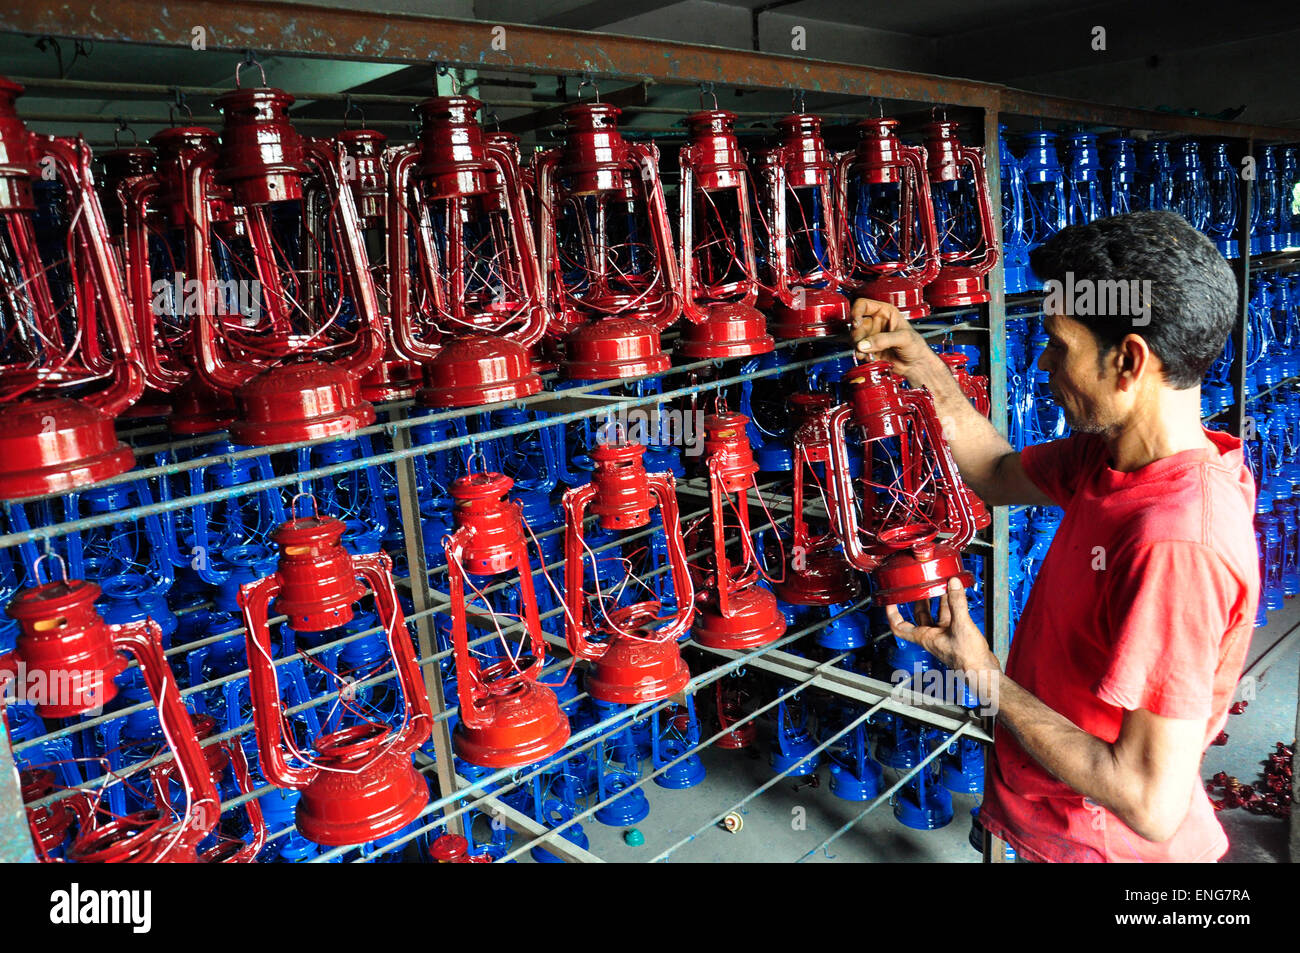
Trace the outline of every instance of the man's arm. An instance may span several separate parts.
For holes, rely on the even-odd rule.
[[[852,336],[860,353],[867,357],[890,362],[894,371],[915,386],[925,387],[932,394],[944,434],[963,479],[989,505],[1035,504],[1048,506],[1052,502],[1024,473],[1019,454],[974,407],[961,391],[949,369],[897,309],[888,303],[859,298],[854,304]]]
[[[1126,711],[1117,740],[1110,744],[1081,729],[1001,673],[999,664],[968,614],[965,591],[955,578],[941,600],[938,626],[913,625],[903,620],[896,607],[886,607],[894,635],[921,645],[951,669],[961,672],[972,685],[996,685],[994,699],[998,720],[1045,770],[1074,790],[1107,808],[1141,837],[1157,842],[1172,838],[1187,815],[1197,783],[1205,732],[1204,721],[1163,717],[1141,709]],[[982,671],[992,677],[978,678]]]

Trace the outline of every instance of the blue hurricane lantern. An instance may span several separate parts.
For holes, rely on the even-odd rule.
[[[1290,196],[1283,194],[1287,191],[1282,178],[1282,170],[1279,164],[1279,147],[1271,145],[1265,147],[1260,155],[1256,171],[1255,200],[1252,204],[1251,235],[1251,251],[1253,255],[1277,252],[1283,250],[1289,241],[1290,221]]]
[[[1274,513],[1257,514],[1255,523],[1262,536],[1263,547],[1264,569],[1262,580],[1262,599],[1268,612],[1280,611],[1284,606],[1285,588],[1282,580],[1284,560],[1282,535],[1280,521]]]
[[[572,820],[579,812],[579,799],[587,793],[581,788],[586,780],[575,766],[573,758],[565,758],[562,752],[546,760],[544,770],[531,780],[533,818],[548,828],[555,828]],[[558,835],[583,850],[589,848],[589,839],[580,823],[573,823]],[[563,860],[541,845],[530,849],[530,855],[537,863],[563,863]]]
[[[1293,249],[1300,247],[1300,148],[1292,145],[1281,148],[1281,177],[1279,227],[1286,232],[1286,248]]]
[[[940,779],[944,787],[953,793],[980,794],[984,790],[985,756],[983,744],[974,738],[964,736],[954,739],[950,739],[946,751],[939,757]],[[963,707],[976,711],[983,707],[983,702],[961,678],[954,678],[955,683],[962,685],[963,697],[960,702]]]
[[[1280,476],[1282,484],[1291,489],[1290,496],[1300,496],[1296,489],[1300,486],[1300,391],[1292,390],[1281,398],[1284,407],[1285,425],[1282,429],[1285,436],[1285,446]]]
[[[1033,507],[1029,512],[1027,530],[1021,562],[1024,574],[1024,597],[1027,602],[1029,592],[1041,568],[1056,533],[1059,529],[1062,517],[1061,511],[1053,507]]]
[[[1210,212],[1205,231],[1225,258],[1234,259],[1240,256],[1237,235],[1240,211],[1240,175],[1228,152],[1228,142],[1216,141],[1211,144],[1209,153],[1206,157],[1206,177],[1209,196]]]
[[[818,745],[808,727],[808,709],[797,693],[787,695],[787,688],[783,686],[779,689],[780,699],[777,709],[774,745],[769,757],[769,763],[774,772],[792,777],[802,777],[816,773],[821,755],[812,753]]]
[[[69,788],[79,788],[86,779],[71,737],[44,738],[51,730],[46,722],[38,715],[34,704],[15,701],[5,704],[4,711],[15,763],[20,770],[32,770],[47,769],[54,773],[61,786]],[[38,744],[27,747],[21,746],[38,738],[43,738]]]
[[[1277,368],[1271,358],[1272,334],[1271,307],[1272,281],[1267,275],[1260,275],[1252,288],[1247,310],[1247,319],[1244,337],[1246,373],[1245,377],[1247,398],[1252,398],[1261,390],[1272,387],[1281,382]]]
[[[1135,210],[1134,193],[1138,186],[1137,162],[1134,139],[1124,136],[1108,137],[1103,143],[1104,151],[1103,181],[1106,200],[1106,215],[1116,215],[1125,214]]]
[[[1297,303],[1293,297],[1298,285],[1285,275],[1274,274],[1270,283],[1269,311],[1270,335],[1273,342],[1273,359],[1279,379],[1285,379],[1300,376],[1300,322],[1296,321]]]
[[[816,645],[838,652],[857,650],[869,644],[870,638],[870,620],[864,613],[857,611],[849,611],[849,604],[833,604],[823,609],[807,607],[810,613],[823,614],[830,619],[830,623],[816,633],[815,639]]]
[[[287,518],[279,489],[271,488],[248,493],[239,493],[212,503],[195,503],[191,509],[191,530],[181,541],[180,551],[190,570],[206,585],[216,587],[223,606],[237,612],[236,598],[239,586],[274,572],[277,552],[270,535]],[[269,455],[233,460],[216,460],[212,463],[189,471],[189,494],[195,496],[213,490],[230,490],[251,482],[266,480],[275,477]],[[222,441],[213,447],[214,457],[249,448]]]
[[[792,373],[780,373],[744,382],[741,388],[739,411],[748,418],[746,433],[760,472],[790,472],[793,467],[793,430],[783,399],[789,388],[795,386]],[[764,370],[782,367],[790,362],[792,349],[783,349],[758,357],[755,369]]]
[[[1107,215],[1107,208],[1102,186],[1102,171],[1096,135],[1084,132],[1077,132],[1067,135],[1066,166],[1065,170],[1067,201],[1067,220],[1070,225],[1085,224]]]
[[[1172,177],[1172,209],[1188,221],[1194,228],[1204,233],[1208,232],[1212,211],[1209,183],[1202,160],[1200,143],[1194,139],[1185,139],[1178,143]]]
[[[1166,210],[1171,208],[1173,203],[1173,175],[1168,142],[1164,140],[1140,140],[1137,144],[1138,166],[1138,190],[1135,197],[1138,204],[1134,210]]]
[[[1282,565],[1281,578],[1284,595],[1288,597],[1300,594],[1300,534],[1300,504],[1289,498],[1276,501],[1274,509],[1278,519],[1282,548]]]
[[[620,728],[597,741],[597,802],[603,805],[593,814],[598,822],[613,827],[626,827],[639,822],[649,815],[650,806],[642,788],[631,788],[640,778],[641,749],[630,722],[625,717]],[[592,704],[600,722],[605,722],[627,709],[627,705],[593,699]]]
[[[1030,238],[1028,223],[1028,195],[1025,175],[1020,161],[1012,152],[1005,138],[1006,125],[999,124],[999,145],[1003,240],[1003,257],[1005,288],[1006,295],[1019,294],[1029,290],[1028,261]]]
[[[907,827],[918,830],[934,830],[944,827],[953,820],[954,813],[951,794],[940,781],[940,770],[937,761],[932,761],[913,776],[893,797],[894,816]],[[916,732],[916,747],[913,764],[919,763],[927,754],[931,744],[942,743],[943,733],[937,729],[925,728]]]
[[[1024,421],[1026,446],[1064,438],[1069,432],[1064,411],[1051,395],[1049,373],[1041,368],[1040,362],[1049,340],[1040,320],[1036,322],[1029,345],[1031,357],[1027,370],[1027,388],[1026,411]]]
[[[1234,391],[1230,379],[1234,350],[1232,340],[1230,336],[1225,342],[1224,348],[1209,368],[1202,386],[1202,408],[1203,416],[1210,416],[1228,409],[1234,401]]]
[[[152,618],[161,628],[164,648],[169,648],[178,623],[166,599],[175,581],[175,565],[182,560],[173,539],[169,538],[158,514],[125,521],[67,534],[64,541],[69,571],[76,577],[96,582],[104,590],[97,607],[109,624],[123,624]],[[63,498],[64,519],[69,521],[89,516],[97,516],[155,503],[147,480],[143,479],[70,492]],[[16,518],[21,508],[13,509]]]
[[[653,766],[657,770],[685,755],[683,759],[653,778],[654,782],[661,787],[678,791],[695,786],[704,781],[706,770],[696,750],[700,741],[700,724],[696,714],[693,694],[687,694],[685,705],[673,705],[661,712],[656,710],[651,719],[653,742]]]
[[[1027,352],[1029,337],[1029,327],[1026,314],[1022,312],[1010,313],[1007,318],[1007,364],[1008,440],[1015,449],[1023,450],[1026,445],[1027,429],[1027,416],[1031,397],[1027,374]]]
[[[854,803],[868,801],[879,795],[882,786],[883,770],[881,765],[870,756],[866,722],[860,722],[826,750],[829,765],[831,794]],[[856,718],[859,713],[851,706],[839,704],[832,706],[822,734],[829,737]]]
[[[1068,206],[1064,175],[1056,150],[1056,134],[1040,130],[1025,135],[1027,149],[1022,160],[1027,192],[1028,251],[1032,251],[1068,224]],[[1029,289],[1040,289],[1044,285],[1029,269]]]

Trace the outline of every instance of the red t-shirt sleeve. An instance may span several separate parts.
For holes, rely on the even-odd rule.
[[[1021,466],[1027,477],[1058,506],[1064,507],[1076,491],[1080,480],[1095,468],[1096,464],[1093,458],[1100,446],[1096,436],[1088,434],[1077,434],[1061,439],[1027,447],[1020,454]]]
[[[1107,621],[1111,661],[1092,692],[1103,701],[1129,710],[1143,709],[1159,716],[1183,719],[1207,720],[1212,716],[1214,683],[1220,656],[1221,643],[1230,626],[1232,607],[1238,603],[1240,585],[1219,556],[1211,548],[1191,541],[1171,540],[1143,544],[1131,555],[1113,554],[1107,571],[1118,575],[1105,592],[1104,617]]]

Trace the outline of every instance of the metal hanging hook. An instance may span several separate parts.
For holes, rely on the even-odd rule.
[[[179,110],[184,110],[190,122],[193,122],[193,112],[186,99],[185,93],[178,87],[172,87],[171,90],[174,96],[173,102],[169,104],[169,121],[173,127],[176,123],[176,115]]]
[[[126,132],[130,132],[132,140],[132,146],[138,146],[138,137],[135,131],[122,116],[115,117],[116,127],[114,131],[114,144],[115,148],[120,146],[119,138],[121,133]]]
[[[805,112],[806,104],[806,91],[800,88],[792,91],[792,108],[795,113],[801,114]]]
[[[452,95],[457,96],[461,95],[462,86],[459,78],[454,70],[446,64],[438,62],[434,64],[436,75],[448,77],[452,90]],[[435,93],[437,92],[435,82]]]
[[[245,66],[256,66],[261,76],[261,83],[262,87],[267,87],[267,82],[264,68],[251,49],[246,51],[244,59],[236,66],[235,75],[235,84],[238,89],[240,86],[240,71]]]
[[[365,119],[364,112],[359,105],[353,101],[350,93],[345,93],[344,99],[343,128],[346,132],[350,127],[349,119],[354,111],[360,118],[361,127],[365,125]]]
[[[700,83],[700,103],[701,109],[705,108],[704,96],[708,95],[712,98],[714,111],[719,110],[718,102],[715,90],[715,83],[711,81]]]
[[[582,101],[582,91],[583,87],[588,86],[592,87],[594,94],[593,102],[600,102],[600,92],[596,79],[589,74],[583,73],[577,91],[577,97],[578,101]]]

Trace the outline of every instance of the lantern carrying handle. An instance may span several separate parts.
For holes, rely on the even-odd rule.
[[[578,101],[582,102],[582,89],[586,86],[591,86],[594,93],[594,102],[600,102],[600,94],[597,82],[593,76],[584,73],[581,79],[576,93]]]
[[[806,107],[806,92],[803,88],[792,89],[792,111],[798,114],[804,114]]]
[[[709,81],[699,83],[700,93],[700,103],[701,109],[705,108],[704,96],[709,95],[713,101],[713,108],[715,111],[719,109],[714,82]]]
[[[444,63],[439,62],[434,64],[436,76],[447,76],[451,85],[453,95],[458,96],[461,94],[461,83],[454,70]]]
[[[191,123],[193,122],[193,114],[192,109],[187,102],[186,95],[180,87],[172,87],[171,90],[174,96],[173,102],[169,104],[168,108],[169,112],[169,121],[173,127],[175,127],[177,114],[179,110],[183,110]]]
[[[120,146],[119,137],[122,132],[130,132],[132,140],[132,146],[138,145],[138,137],[135,131],[123,116],[119,116],[115,118],[116,127],[113,134],[115,148]]]
[[[354,102],[350,93],[344,93],[343,129],[346,131],[350,129],[350,116],[355,112],[360,118],[360,123],[364,128],[365,122],[364,112],[358,104]]]
[[[252,50],[246,50],[244,59],[236,66],[235,75],[235,84],[238,89],[240,86],[240,71],[243,66],[256,66],[261,76],[262,84],[263,89],[268,86],[264,68],[261,63],[257,59]]]
[[[311,500],[312,506],[312,514],[316,519],[320,518],[318,502],[314,494],[308,491],[303,491],[294,495],[291,500],[290,513],[292,518],[298,518],[297,513],[297,506],[298,500],[305,497]]]
[[[58,581],[66,582],[68,578],[66,563],[61,554],[51,551],[47,551],[37,558],[32,565],[32,571],[37,585],[41,585],[41,566],[46,560],[50,560],[58,564],[60,571],[60,577]],[[56,581],[53,576],[49,576],[45,582],[49,583]]]

